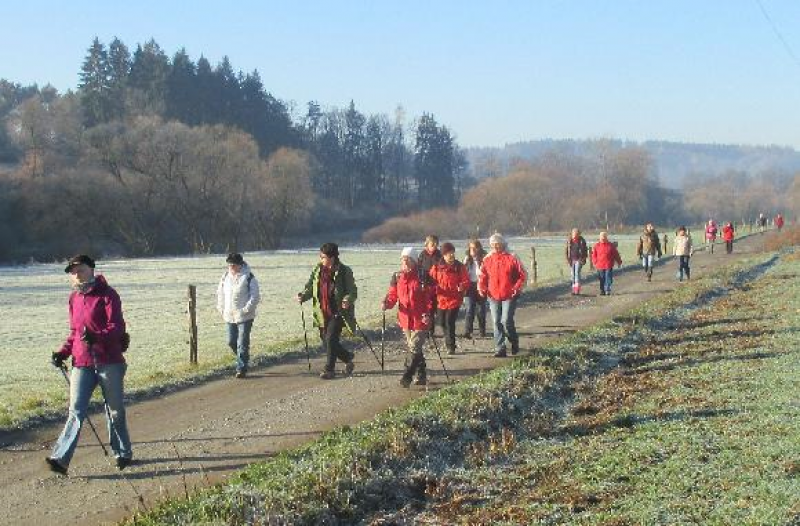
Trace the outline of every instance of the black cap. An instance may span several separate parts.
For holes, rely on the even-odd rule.
[[[329,257],[339,257],[338,245],[335,243],[329,242],[323,244],[320,248],[320,252],[324,254]]]
[[[240,253],[229,253],[226,259],[226,264],[233,264],[241,266],[245,264],[243,257]]]
[[[72,267],[77,265],[84,264],[91,268],[95,269],[95,261],[87,255],[80,254],[82,255],[76,255],[69,259],[66,267],[65,268],[65,273],[69,273]]]

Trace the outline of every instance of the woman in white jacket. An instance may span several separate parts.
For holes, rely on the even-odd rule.
[[[221,279],[217,289],[217,309],[222,316],[227,326],[228,345],[237,358],[236,378],[244,378],[248,370],[249,360],[250,334],[260,296],[258,282],[241,255],[237,253],[230,253],[226,259],[228,269]]]
[[[674,242],[673,255],[678,257],[679,263],[678,275],[679,281],[683,281],[684,273],[688,281],[690,278],[690,271],[689,262],[693,252],[691,236],[689,235],[685,226],[681,226],[677,231]]]

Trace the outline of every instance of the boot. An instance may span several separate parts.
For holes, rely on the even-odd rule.
[[[580,295],[581,290],[581,286],[580,284],[576,284],[575,287],[575,295]]]
[[[647,281],[650,282],[652,281],[652,276],[653,272],[652,269],[648,269],[647,274]]]
[[[418,385],[427,385],[427,381],[426,368],[421,366],[418,370],[416,379],[415,384]]]
[[[321,373],[320,373],[319,377],[324,380],[329,380],[334,378],[335,376],[335,372],[333,371],[326,370]]]
[[[400,383],[401,387],[405,388],[409,388],[411,384],[412,380],[411,378],[406,376],[407,375],[403,375],[400,380]]]
[[[354,368],[354,364],[352,360],[351,360],[347,362],[346,361],[345,370],[345,375],[349,376],[352,375]]]

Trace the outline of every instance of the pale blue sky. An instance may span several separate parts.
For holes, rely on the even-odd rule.
[[[411,118],[430,111],[455,133],[461,146],[496,146],[511,142],[544,138],[594,138],[603,137],[790,146],[800,149],[800,0],[485,1],[403,0],[389,1],[159,1],[113,2],[40,0],[23,7],[19,1],[4,5],[0,22],[0,77],[21,83],[51,83],[61,91],[77,86],[79,68],[95,35],[107,45],[116,35],[132,49],[153,37],[170,56],[182,46],[195,61],[202,54],[215,64],[227,54],[236,70],[259,71],[267,89],[278,98],[295,103],[301,112],[310,99],[326,107],[347,105],[352,98],[362,112],[392,114],[399,103]]]

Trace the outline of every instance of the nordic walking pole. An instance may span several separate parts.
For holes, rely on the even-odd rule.
[[[382,372],[384,371],[385,359],[385,347],[384,343],[385,339],[386,323],[386,312],[385,307],[382,311],[382,319],[381,340],[380,344],[381,354],[381,368]]]
[[[85,419],[89,425],[101,448],[104,454],[107,458],[109,455],[108,451],[100,437],[87,412]],[[63,363],[59,368],[68,386],[72,385],[71,384],[69,377],[67,373],[66,367]]]
[[[383,366],[374,349],[371,343],[363,331],[356,321],[355,327],[367,346],[370,350],[378,363],[382,368],[383,372]]]
[[[451,383],[451,378],[450,380],[449,374],[444,362],[434,335],[434,331],[435,330],[431,329],[430,334],[430,338],[433,344],[433,346],[440,360],[440,362],[445,373],[448,383]]]
[[[300,304],[301,317],[304,336],[305,347],[307,356],[308,366],[308,370],[311,371],[310,355],[309,342],[308,344],[306,325],[302,304]]]

